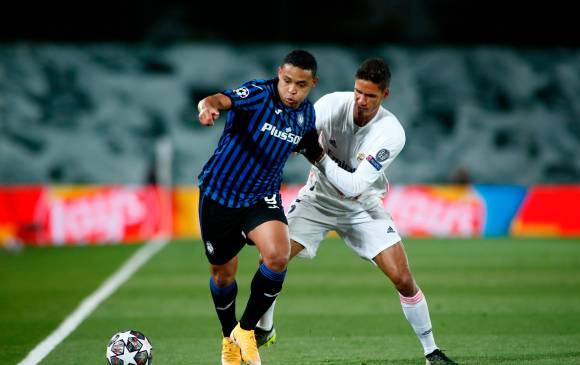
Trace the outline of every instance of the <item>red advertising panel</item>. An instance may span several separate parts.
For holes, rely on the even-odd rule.
[[[478,193],[468,186],[409,186],[396,186],[390,190],[384,200],[385,209],[390,212],[400,233],[405,236],[465,237],[482,236],[485,220],[485,205]]]
[[[130,242],[147,240],[161,233],[171,234],[175,238],[200,238],[197,209],[198,189],[193,186],[180,186],[167,189],[151,186],[89,186],[77,187],[19,186],[15,187],[0,187],[0,246],[14,240],[29,244],[87,244]],[[516,189],[507,187],[402,185],[393,187],[384,200],[385,209],[392,214],[401,235],[416,237],[469,237],[508,234],[507,226],[513,236],[580,236],[580,186],[540,186]],[[284,186],[281,191],[284,206],[287,211],[301,186]],[[527,193],[526,197],[520,207],[521,198]],[[517,209],[516,217],[512,218]]]
[[[57,245],[83,243],[111,243],[140,241],[149,239],[163,232],[170,233],[171,225],[169,207],[170,194],[161,188],[149,186],[104,186],[70,187],[57,187],[3,188],[0,192],[0,241],[15,239],[31,244],[53,244]]]
[[[46,189],[40,186],[15,186],[13,187],[0,187],[0,245],[11,240],[17,240],[25,242],[33,242],[36,238],[37,234],[42,228],[35,216],[35,207],[44,200]]]
[[[548,185],[531,187],[518,212],[511,226],[511,234],[514,236],[580,236],[580,186],[564,185],[555,185],[549,186]]]

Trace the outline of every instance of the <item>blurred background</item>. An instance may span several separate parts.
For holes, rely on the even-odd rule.
[[[290,50],[299,46],[313,51],[320,64],[320,84],[311,95],[313,102],[326,92],[352,89],[354,70],[363,59],[370,56],[384,57],[393,68],[392,96],[384,105],[398,116],[407,131],[408,145],[388,173],[392,181],[400,183],[445,183],[467,178],[472,182],[526,184],[580,181],[580,96],[580,37],[572,14],[565,6],[545,7],[506,1],[400,1],[366,0],[346,3],[299,1],[280,1],[265,5],[259,2],[231,2],[223,7],[195,2],[149,1],[25,4],[0,13],[0,183],[142,183],[150,179],[155,141],[166,136],[174,148],[173,182],[192,185],[221,133],[221,128],[202,128],[197,121],[196,103],[200,98],[251,79],[272,77],[280,60]],[[286,183],[302,183],[305,177],[306,163],[297,157],[286,168]]]
[[[37,218],[55,211],[49,206],[16,216],[14,188],[32,185],[44,189],[38,196],[46,194],[46,187],[107,185],[138,186],[154,183],[195,188],[199,171],[215,147],[223,126],[223,119],[213,128],[204,128],[198,123],[196,105],[201,98],[227,88],[235,88],[248,79],[272,77],[282,57],[293,48],[307,48],[318,58],[320,82],[309,98],[314,101],[327,92],[352,89],[356,66],[367,57],[385,57],[393,72],[390,98],[383,105],[399,117],[407,133],[406,147],[387,173],[392,184],[413,185],[483,184],[518,186],[511,217],[530,189],[539,184],[577,184],[580,179],[580,36],[574,14],[565,1],[552,1],[550,6],[504,1],[404,1],[362,0],[355,2],[300,1],[203,3],[179,1],[67,2],[38,3],[23,0],[0,11],[0,183],[4,188],[4,221],[16,220],[49,227],[56,218]],[[289,160],[283,181],[290,186],[304,183],[309,166],[302,157]],[[172,207],[196,199],[169,196]],[[193,225],[194,207],[189,207],[183,224]],[[51,189],[51,198],[77,195]],[[4,223],[4,236],[16,229]],[[513,224],[511,218],[502,231],[505,235]],[[485,197],[484,209],[495,206]]]

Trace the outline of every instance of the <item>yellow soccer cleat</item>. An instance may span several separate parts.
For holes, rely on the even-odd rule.
[[[245,330],[241,328],[239,322],[231,332],[230,337],[233,342],[238,345],[241,351],[241,356],[243,361],[250,365],[261,365],[261,360],[259,354],[257,345],[255,335],[253,330]]]
[[[228,337],[224,337],[222,341],[222,345],[221,362],[222,365],[241,365],[241,354],[240,347],[235,343]]]

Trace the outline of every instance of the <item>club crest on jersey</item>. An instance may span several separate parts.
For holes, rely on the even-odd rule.
[[[297,117],[297,122],[300,127],[304,122],[304,117],[302,113],[299,113]]]
[[[379,162],[382,162],[386,160],[390,157],[390,153],[389,150],[385,149],[382,149],[377,153],[376,158]]]
[[[289,142],[293,144],[298,144],[302,137],[290,132],[293,131],[289,127],[284,130],[280,130],[275,126],[271,124],[266,122],[261,128],[261,132],[265,132],[276,138]]]
[[[248,88],[244,87],[240,87],[240,88],[234,90],[234,91],[239,97],[243,99],[248,97],[249,96],[249,92]]]
[[[363,161],[365,159],[366,155],[365,153],[361,152],[360,151],[357,155],[357,160],[359,161]]]

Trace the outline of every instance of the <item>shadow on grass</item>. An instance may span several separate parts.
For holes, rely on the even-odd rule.
[[[548,353],[543,354],[513,355],[497,356],[475,357],[464,356],[453,359],[463,365],[467,365],[492,364],[496,365],[501,364],[505,365],[528,364],[544,364],[547,360],[551,364],[566,364],[561,360],[573,360],[575,364],[580,364],[580,351],[576,352]],[[311,365],[396,365],[416,365],[424,363],[422,359],[368,359],[366,360],[349,361],[341,360],[325,360],[315,363],[311,363]]]

